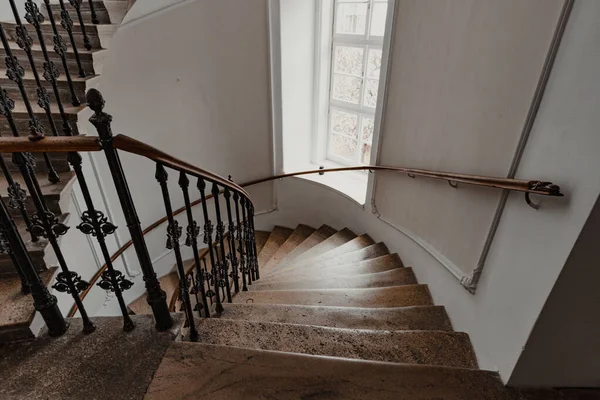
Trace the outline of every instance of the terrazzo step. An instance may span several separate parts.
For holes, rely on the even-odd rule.
[[[270,277],[280,277],[294,271],[301,271],[309,266],[313,270],[318,270],[351,263],[357,263],[366,260],[373,259],[390,253],[384,243],[378,243],[362,249],[330,258],[310,262],[306,264],[296,265],[292,263],[290,266],[283,267],[275,271],[268,275]]]
[[[46,257],[46,252],[50,245],[47,239],[39,238],[36,242],[32,242],[31,237],[27,230],[27,226],[22,218],[14,218],[18,231],[24,242],[27,250],[30,256],[34,266],[38,272],[46,271],[48,268]],[[6,254],[0,254],[0,277],[7,275],[12,275],[16,274],[16,270],[10,256]],[[68,225],[69,213],[58,215],[58,223],[63,223]],[[54,263],[55,258],[52,251],[49,256],[53,258],[49,262]],[[61,239],[63,237],[59,238],[59,244]]]
[[[21,282],[19,276],[17,274],[0,276],[0,304],[3,304],[0,308],[0,343],[7,343],[17,341],[34,339],[38,331],[33,332],[31,326],[36,312],[34,306],[33,297],[29,294],[26,295],[21,293]],[[41,280],[46,286],[50,285],[58,268],[54,267],[40,273]]]
[[[467,335],[463,333],[440,331],[397,331],[363,330],[247,321],[211,318],[197,321],[199,342],[218,345],[277,351],[359,359],[414,364],[435,365],[468,368],[478,368],[475,355]]]
[[[357,237],[357,235],[345,227],[344,229],[335,233],[320,243],[303,252],[303,253],[295,257],[290,263],[297,262],[301,260],[311,258],[319,255],[336,248],[344,244]]]
[[[433,305],[432,298],[426,285],[405,285],[383,288],[355,289],[326,289],[304,290],[282,290],[242,292],[237,294],[233,299],[233,303],[242,304],[273,304],[306,305],[352,307],[382,308],[427,305]]]
[[[100,35],[98,28],[98,25],[86,25],[86,30],[92,49],[102,49]],[[42,35],[45,43],[48,48],[48,51],[53,51],[53,43],[54,33],[50,22],[46,21],[41,24]],[[73,34],[76,45],[78,49],[85,50],[83,34],[81,32],[81,28],[78,23],[74,23],[73,28]],[[17,25],[14,23],[3,23],[8,40],[17,41],[16,30]],[[59,22],[57,25],[57,30],[69,47],[72,47],[70,41],[68,34]],[[32,25],[25,24],[28,31],[34,42],[34,43],[39,44],[39,39]]]
[[[42,170],[37,172],[38,180],[47,208],[56,215],[60,215],[67,211],[70,200],[71,193],[73,185],[76,180],[74,172],[59,172],[60,182],[53,184],[47,180],[47,174]],[[27,192],[27,199],[25,202],[26,208],[30,215],[35,213],[36,209],[23,178],[19,173],[13,173],[12,176],[15,182],[19,184],[21,188]],[[8,182],[2,173],[0,177],[0,194],[3,198],[7,198],[8,194]],[[18,209],[11,209],[9,210],[13,216],[20,218],[21,214]]]
[[[268,262],[281,246],[289,237],[292,234],[293,230],[289,228],[279,226],[275,226],[263,248],[261,250],[258,255],[258,261],[260,266],[264,265]]]
[[[255,237],[256,243],[257,251],[259,254],[268,239],[270,232],[264,231],[255,231]]]
[[[172,344],[166,353],[148,389],[145,400],[209,398],[213,400],[248,399],[306,400],[335,399],[364,400],[463,400],[469,399],[486,400],[516,400],[503,385],[497,373],[485,371],[443,367],[409,365],[297,354],[194,343],[178,342]]]
[[[324,268],[307,266],[299,270],[290,271],[279,276],[268,276],[261,278],[260,283],[271,283],[290,280],[303,280],[312,279],[316,274],[320,278],[333,278],[342,275],[360,275],[387,271],[399,268],[403,268],[403,265],[398,254],[387,254],[382,256],[355,263],[346,264]]]
[[[98,77],[94,75],[90,75],[86,77],[79,77],[76,69],[70,71],[75,96],[79,103],[85,103],[86,88],[89,81]],[[0,86],[7,90],[8,96],[14,100],[23,98],[16,83],[6,77],[6,71],[0,68]],[[63,72],[57,81],[57,86],[61,101],[65,105],[71,105],[74,99],[72,94],[65,74]],[[33,103],[37,103],[38,99],[37,90],[37,83],[32,72],[27,71],[23,79],[25,89],[28,99]],[[41,76],[40,77],[43,87],[47,89],[51,103],[56,103],[56,97],[52,85]]]
[[[311,306],[260,304],[227,304],[220,317],[231,320],[245,320],[259,322],[269,322],[355,329],[404,330],[428,330],[451,331],[452,327],[444,307],[438,306],[422,306],[387,308],[362,308]]]
[[[272,283],[263,283],[259,281],[253,285],[251,290],[255,291],[268,290],[319,289],[354,288],[373,288],[413,284],[417,283],[413,270],[410,268],[401,268],[370,274],[348,276],[342,275],[328,278],[324,278],[318,273],[314,275],[312,280],[299,280],[279,281]]]
[[[174,310],[179,289],[179,277],[175,271],[158,278],[162,289],[166,294],[167,303],[170,310]],[[145,293],[128,304],[128,309],[136,315],[152,314],[152,310],[147,301],[147,294]]]
[[[261,270],[264,272],[271,270],[277,266],[282,259],[283,259],[313,233],[315,232],[315,229],[305,225],[298,225],[287,239],[264,265],[261,265]]]
[[[284,265],[293,259],[299,256],[322,242],[337,232],[337,230],[326,225],[322,225],[305,240],[293,250],[284,258],[280,261],[280,265]]]
[[[80,59],[85,72],[92,75],[96,73],[94,66],[94,56],[103,51],[104,50],[95,50],[89,51],[84,48],[78,48]],[[12,54],[18,58],[21,66],[27,71],[31,71],[32,69],[25,52],[14,41],[10,41],[9,44]],[[43,64],[45,60],[41,47],[37,44],[32,45],[32,53],[37,70],[41,72],[43,71]],[[66,53],[66,57],[70,72],[74,74],[78,73],[78,66],[76,60],[75,54],[70,46]],[[57,65],[62,67],[62,62],[60,57],[53,51],[48,51],[49,59]],[[0,46],[0,56],[3,60],[6,56],[6,52],[3,46]],[[34,34],[34,31],[30,31],[30,34]]]
[[[310,265],[341,256],[345,254],[354,252],[376,244],[368,235],[364,234],[357,237],[335,248],[314,257],[306,258],[292,262],[292,265],[296,267],[306,265]]]
[[[102,1],[94,1],[94,7],[98,20],[100,24],[110,24],[111,22],[107,9]],[[88,24],[93,26],[91,9],[89,3],[83,2],[81,5],[81,11],[82,17],[87,28]],[[78,22],[78,17],[75,8],[67,2],[65,0],[65,9],[73,20],[74,21]],[[62,10],[60,4],[51,4],[50,6],[54,16],[56,19],[60,18],[60,14]],[[48,17],[47,7],[45,4],[39,8],[45,17]]]

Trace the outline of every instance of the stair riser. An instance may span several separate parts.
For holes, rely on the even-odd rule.
[[[14,266],[10,258],[6,255],[0,255],[0,277],[4,274],[13,274],[18,273]],[[44,252],[35,251],[33,252],[29,252],[34,266],[39,273],[48,269],[44,258]]]
[[[95,73],[93,57],[91,53],[80,53],[79,55],[85,74],[92,75]],[[17,57],[21,65],[25,71],[32,71],[32,69],[28,58],[25,52],[19,49],[12,49],[13,56]],[[79,69],[74,53],[68,52],[66,55],[67,63],[70,71],[73,76],[78,76]],[[41,51],[34,50],[33,53],[34,63],[41,76],[45,59]],[[59,68],[62,72],[62,60],[53,50],[49,52],[49,57]],[[0,47],[0,56],[3,60],[6,56],[5,49]]]
[[[73,97],[67,82],[62,80],[57,83],[59,95],[63,105],[68,106],[73,104]],[[14,100],[21,100],[22,96],[18,86],[13,81],[0,79],[0,85],[7,90],[9,97]],[[37,105],[38,98],[37,91],[37,85],[35,80],[25,80],[25,90],[29,101]],[[74,93],[80,104],[85,103],[86,86],[85,82],[73,82]],[[56,98],[51,84],[45,81],[44,80],[43,85],[46,89],[49,95],[52,104],[56,104]]]
[[[19,113],[13,115],[16,127],[19,135],[24,137],[29,136],[30,132],[29,127],[29,116],[25,113]],[[31,104],[34,109],[34,114],[41,122],[45,129],[46,134],[50,136],[52,135],[46,114],[42,111],[40,112],[36,104]],[[3,137],[13,136],[13,133],[8,123],[5,118],[0,118],[0,135],[5,136]],[[53,112],[52,116],[58,131],[59,136],[64,136],[62,120],[60,114]],[[75,136],[80,134],[77,122],[78,120],[77,115],[67,115],[69,121],[72,129]]]
[[[60,199],[58,196],[45,196],[44,200],[49,210],[56,215],[62,215],[66,210],[61,210]],[[30,216],[37,212],[34,204],[32,198],[28,196],[25,205]],[[14,217],[21,217],[21,214],[19,210],[10,208],[9,210],[10,214]],[[43,173],[40,173],[39,180],[46,179],[46,175],[40,175]]]
[[[42,36],[49,52],[54,52],[53,45],[54,34],[51,27],[45,25],[42,30]],[[101,43],[98,35],[97,30],[94,26],[89,26],[90,30],[86,30],[92,49],[101,49]],[[85,51],[84,42],[84,38],[80,31],[79,27],[74,27],[74,39],[77,46],[81,51]],[[8,24],[5,25],[10,25],[5,27],[9,40],[16,41],[17,37],[15,33],[15,27]],[[70,49],[71,47],[70,38],[65,30],[61,26],[59,32]],[[29,32],[35,44],[39,44],[39,40],[32,27],[28,27]],[[21,62],[24,63],[25,59]]]
[[[100,24],[111,24],[109,13],[103,6],[102,9],[96,6],[96,14]],[[89,5],[85,6],[87,7],[82,7],[81,12],[84,23],[86,27],[95,25],[92,21],[92,14],[90,10]],[[75,9],[72,6],[68,5],[65,8],[75,23],[79,24],[78,16]],[[61,10],[60,5],[52,5],[52,9],[55,19],[61,18],[60,17]],[[42,14],[48,19],[48,12],[44,6],[42,9]]]

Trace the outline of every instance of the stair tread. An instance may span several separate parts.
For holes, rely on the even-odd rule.
[[[275,226],[268,239],[264,246],[258,255],[258,262],[261,267],[266,264],[277,251],[282,244],[286,241],[288,237],[292,234],[293,230],[287,227]]]
[[[357,329],[408,330],[434,330],[451,331],[452,328],[444,307],[440,306],[420,306],[384,308],[337,307],[265,304],[228,304],[220,317],[228,319],[240,319],[261,322],[272,322]]]
[[[280,264],[283,265],[307,251],[319,244],[337,232],[335,229],[327,225],[322,225],[305,240],[286,256],[284,259],[280,260]]]
[[[15,98],[15,106],[12,112],[15,117],[26,115],[27,118],[27,110],[23,101]],[[77,106],[73,106],[68,103],[63,104],[65,113],[68,114],[77,114],[83,110],[88,107],[84,104]],[[31,107],[36,115],[41,115],[42,113],[45,119],[45,111],[37,104],[37,100],[30,98]],[[53,114],[58,114],[59,111],[56,103],[51,103],[50,108]],[[79,99],[83,102],[84,102],[84,99]],[[59,124],[59,121],[56,122]]]
[[[209,397],[214,400],[247,398],[258,399],[334,399],[424,400],[441,399],[450,400],[478,399],[483,400],[507,400],[513,397],[504,397],[507,391],[496,373],[492,372],[443,367],[398,364],[327,357],[211,345],[210,344],[177,342],[171,345],[158,369],[146,395],[147,400],[170,398],[198,398]]]
[[[233,303],[280,304],[316,305],[329,306],[354,307],[371,307],[375,308],[398,307],[422,305],[433,305],[430,293],[426,285],[404,285],[382,288],[354,289],[307,289],[240,292],[233,299]]]
[[[70,190],[76,179],[75,177],[75,173],[71,171],[66,171],[58,173],[61,182],[56,183],[52,183],[45,179],[43,173],[39,173],[38,180],[42,193],[45,198],[54,197],[60,197]],[[3,197],[7,196],[8,190],[8,182],[3,173],[0,177],[0,195]],[[20,185],[22,189],[27,190],[27,187],[20,173],[13,173],[12,176],[14,181]]]
[[[316,279],[294,279],[287,281],[283,280],[271,283],[264,283],[260,281],[252,285],[252,291],[263,290],[277,290],[300,289],[355,288],[369,288],[412,284],[416,284],[417,281],[412,268],[399,268],[393,270],[361,275],[342,275],[326,278],[319,274]]]
[[[71,78],[74,83],[84,83],[99,76],[99,75],[90,74],[85,77],[81,77],[78,75],[72,73]],[[6,68],[0,68],[0,81],[4,86],[11,85],[17,85],[14,82],[6,77]],[[35,78],[31,70],[25,70],[24,73],[23,79],[27,85],[27,81],[33,81],[35,84]],[[67,82],[66,74],[62,73],[57,79],[58,82]],[[49,87],[51,84],[43,79],[44,86]]]
[[[289,266],[283,267],[273,272],[268,276],[282,276],[292,271],[302,270],[308,267],[312,268],[314,270],[321,269],[325,269],[345,264],[358,262],[379,257],[390,253],[384,243],[378,243],[373,245],[347,253],[324,259],[316,259],[307,263],[302,263],[297,265],[292,262]]]
[[[378,257],[358,262],[339,265],[326,268],[307,266],[301,269],[289,271],[285,274],[275,275],[267,275],[261,278],[260,283],[267,283],[276,282],[293,279],[307,279],[313,277],[318,274],[319,278],[326,278],[335,277],[341,275],[360,275],[372,273],[382,272],[398,268],[403,268],[403,265],[398,254],[387,254]]]
[[[304,265],[322,261],[340,256],[344,254],[353,252],[375,244],[375,241],[365,234],[357,237],[349,241],[330,250],[311,258],[304,258],[293,264],[296,266]]]
[[[278,266],[279,262],[283,259],[292,251],[311,235],[315,230],[315,229],[306,225],[299,224],[294,230],[284,243],[278,249],[268,262],[261,266],[261,271],[267,271],[272,269]]]
[[[197,325],[200,342],[220,345],[307,354],[415,364],[438,365],[467,368],[478,368],[473,350],[467,335],[463,333],[443,331],[397,331],[365,330],[289,324],[211,318],[198,320]]]
[[[0,342],[11,341],[21,339],[32,338],[29,327],[35,315],[35,311],[33,299],[30,294],[25,295],[21,293],[21,282],[18,274],[12,275],[4,275],[0,276],[0,304],[3,304],[0,308]],[[56,266],[51,268],[39,274],[46,287],[50,284],[57,270]],[[15,337],[17,335],[22,337]]]
[[[159,278],[161,288],[166,294],[167,303],[171,306],[174,302],[175,293],[179,290],[179,278],[177,272],[173,271]],[[147,302],[147,298],[146,294],[143,294],[130,303],[129,302],[128,308],[137,315],[147,314],[151,314],[152,310],[150,306]]]
[[[344,228],[329,237],[320,243],[314,246],[300,255],[290,262],[298,261],[314,257],[331,250],[336,248],[357,237],[353,232],[346,228]]]

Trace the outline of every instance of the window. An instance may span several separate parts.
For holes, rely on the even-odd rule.
[[[327,159],[342,164],[369,164],[370,158],[382,60],[382,48],[386,22],[388,0],[334,0],[332,47],[330,65],[327,142]]]

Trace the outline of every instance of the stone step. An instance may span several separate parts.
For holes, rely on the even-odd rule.
[[[259,322],[270,322],[355,329],[404,330],[430,330],[451,331],[452,328],[444,307],[438,306],[422,306],[387,308],[361,308],[287,305],[261,304],[226,304],[225,309],[220,316],[225,319],[236,320],[245,320]]]
[[[322,225],[305,240],[293,250],[284,258],[280,262],[281,265],[285,265],[291,260],[295,258],[314,247],[328,238],[337,232],[336,230],[326,225]]]
[[[0,275],[0,282],[0,309],[0,343],[5,343],[17,341],[34,339],[37,332],[32,332],[30,327],[33,321],[36,312],[34,306],[33,297],[29,294],[21,294],[21,282],[19,276],[15,274],[13,275]],[[40,277],[46,286],[50,285],[58,268],[54,267],[40,273]]]
[[[261,266],[261,271],[266,272],[278,266],[280,261],[286,257],[291,252],[304,241],[313,233],[315,232],[315,229],[305,225],[298,225],[287,239],[279,248],[267,263]]]
[[[336,248],[344,244],[357,237],[353,232],[346,228],[345,228],[338,232],[337,232],[318,244],[294,258],[290,263],[298,262],[302,260],[314,257]]]
[[[92,76],[96,73],[94,65],[94,57],[105,51],[103,50],[95,50],[89,51],[84,48],[78,48],[79,56],[85,73]],[[26,54],[14,41],[10,41],[9,44],[13,56],[17,57],[21,66],[27,71],[32,71],[32,67]],[[42,76],[45,59],[41,47],[37,44],[32,45],[32,55],[34,59],[34,63],[36,70],[40,71],[40,76]],[[78,76],[78,67],[73,49],[70,46],[66,53],[66,58],[69,69],[73,76]],[[48,54],[50,59],[62,70],[62,59],[50,48]],[[3,60],[6,56],[6,52],[4,47],[0,46],[0,56]]]
[[[325,278],[320,274],[315,274],[312,280],[298,280],[292,279],[288,281],[279,281],[271,283],[263,283],[259,281],[252,286],[252,291],[267,290],[283,290],[306,289],[324,289],[347,288],[373,288],[413,284],[417,283],[413,270],[410,268],[401,268],[370,274],[349,276],[341,275],[329,278]]]
[[[96,15],[100,24],[110,24],[111,22],[108,11],[102,1],[97,1],[93,3]],[[86,28],[88,24],[93,25],[90,4],[84,1],[81,5],[81,12]],[[65,10],[67,11],[74,22],[79,22],[75,8],[70,5],[68,1],[65,1]],[[60,18],[62,10],[60,4],[51,4],[51,9],[56,19]],[[45,17],[48,17],[47,6],[44,4],[40,9],[42,13]]]
[[[18,231],[22,238],[25,244],[34,266],[39,271],[46,271],[48,267],[46,260],[46,252],[50,245],[47,239],[40,237],[36,242],[32,242],[31,236],[27,230],[26,224],[22,218],[14,218]],[[0,276],[7,275],[12,275],[16,274],[16,270],[9,255],[5,254],[0,254]],[[68,225],[70,215],[66,213],[58,216],[59,223],[64,223]],[[51,253],[52,258],[51,262],[54,263],[54,256],[52,251]]]
[[[255,237],[256,243],[257,251],[259,254],[268,239],[270,232],[264,231],[255,231]]]
[[[49,52],[54,51],[53,46],[54,32],[50,22],[47,21],[41,24],[41,30],[43,38]],[[102,49],[98,28],[98,25],[86,25],[86,33],[90,41],[92,49]],[[81,27],[76,22],[73,27],[73,34],[76,45],[78,49],[85,50],[84,41],[84,37],[81,31]],[[14,41],[17,39],[16,32],[17,23],[3,23],[6,34],[9,40]],[[58,22],[57,27],[58,32],[62,37],[65,42],[71,48],[71,43],[68,34],[64,28]],[[36,32],[32,25],[26,24],[27,29],[34,42],[39,45],[40,42]]]
[[[15,100],[15,108],[11,111],[16,124],[17,132],[20,136],[26,136],[30,135],[29,122],[30,117],[22,100],[19,98]],[[87,107],[83,105],[75,107],[69,104],[64,105],[67,120],[69,123],[75,136],[84,133],[80,131],[78,125],[79,113]],[[46,112],[37,105],[37,100],[31,99],[30,100],[34,116],[38,118],[45,130],[45,134],[51,136],[52,134]],[[64,135],[63,121],[57,107],[56,103],[51,103],[51,114],[60,135]],[[10,126],[5,118],[0,118],[0,135],[5,136],[12,136],[13,134]]]
[[[300,325],[233,320],[211,318],[198,320],[197,325],[199,336],[199,342],[218,345],[316,355],[412,364],[435,365],[465,368],[477,368],[477,362],[467,334],[443,331],[396,331],[362,330]]]
[[[271,399],[286,400],[291,399],[414,400],[464,400],[468,399],[487,400],[516,400],[504,386],[496,372],[444,367],[409,365],[346,359],[211,345],[202,343],[175,342],[167,351],[149,387],[145,399],[150,400],[170,398],[183,399],[209,398],[214,400],[245,399]]]
[[[173,271],[159,278],[161,288],[166,294],[167,303],[169,306],[170,310],[174,310],[177,299],[177,295],[179,291],[179,278],[177,272]],[[147,301],[147,294],[145,293],[127,305],[130,311],[137,315],[152,314],[152,310]]]
[[[335,248],[314,257],[306,258],[290,263],[295,267],[306,265],[312,265],[321,261],[330,259],[360,250],[375,244],[375,242],[368,235],[364,234],[353,239]]]
[[[292,234],[293,230],[285,227],[275,226],[273,230],[270,234],[268,239],[264,246],[258,255],[258,261],[260,266],[265,265],[277,251],[282,244],[286,241],[291,234]]]
[[[321,269],[326,269],[332,267],[351,263],[355,263],[389,254],[387,247],[382,243],[378,243],[362,249],[330,258],[315,261],[297,266],[292,261],[292,264],[272,272],[269,276],[272,277],[281,277],[293,271],[301,271],[309,266],[312,270]]]
[[[387,271],[398,268],[403,268],[403,265],[398,254],[387,254],[382,256],[358,262],[325,268],[307,266],[298,270],[290,271],[285,274],[261,277],[260,283],[270,283],[291,280],[302,280],[313,279],[316,275],[320,278],[333,278],[342,275],[360,275]]]
[[[233,299],[233,303],[274,304],[285,304],[329,306],[382,308],[424,305],[433,305],[432,298],[426,285],[405,285],[383,288],[355,289],[330,289],[296,290],[255,291],[238,293]]]

